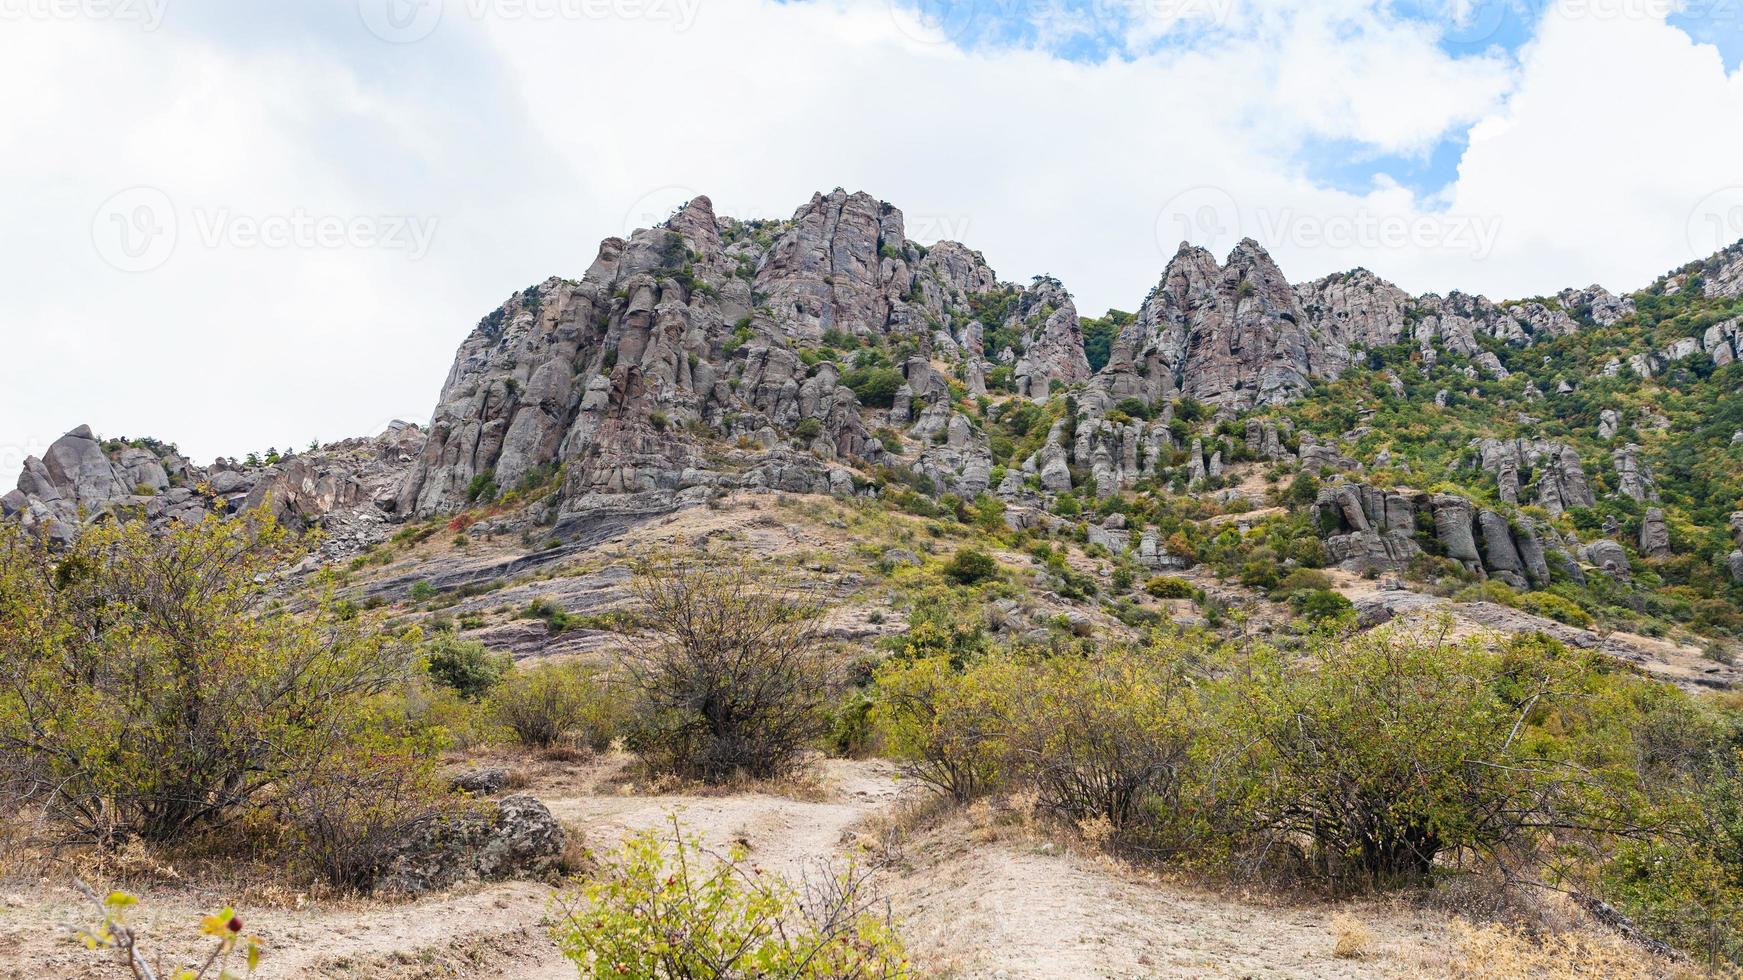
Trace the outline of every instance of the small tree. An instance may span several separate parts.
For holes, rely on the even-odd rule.
[[[1105,818],[1116,833],[1124,834],[1153,817],[1172,819],[1187,809],[1184,793],[1192,773],[1192,755],[1200,721],[1184,641],[1159,641],[1142,650],[1112,648],[1092,658],[1054,657],[1037,666],[1014,695],[1016,705],[1008,739],[1013,768],[1035,786],[1041,804],[1072,820]]]
[[[1583,790],[1603,797],[1602,774],[1565,765],[1528,740],[1527,717],[1555,697],[1569,681],[1561,664],[1545,657],[1517,690],[1503,697],[1500,657],[1476,643],[1384,630],[1362,636],[1315,643],[1303,659],[1261,651],[1250,671],[1233,681],[1229,744],[1250,746],[1253,753],[1236,768],[1250,774],[1251,814],[1263,838],[1280,845],[1305,842],[1304,856],[1317,874],[1334,881],[1382,883],[1423,877],[1441,853],[1464,848],[1491,855],[1526,841],[1535,828],[1597,824],[1599,808],[1575,801]]]
[[[1009,728],[1012,711],[1010,698],[1022,685],[1016,667],[1007,660],[984,661],[958,673],[947,655],[894,660],[878,671],[878,700],[872,715],[888,750],[900,761],[906,774],[961,803],[994,789],[1004,776],[1007,751],[1003,737]]]
[[[827,706],[836,687],[836,668],[823,654],[816,631],[817,608],[762,583],[745,567],[706,561],[686,564],[668,560],[643,563],[632,586],[639,601],[639,632],[628,660],[638,703],[627,741],[652,768],[714,783],[741,773],[755,777],[777,776],[797,768],[804,753],[828,728]]]
[[[389,738],[376,738],[330,752],[284,781],[274,803],[300,856],[313,872],[335,887],[369,893],[413,834],[428,823],[456,814],[462,804],[436,772],[433,758],[413,752]]]
[[[966,548],[956,552],[943,569],[945,576],[962,585],[972,585],[997,577],[999,573],[999,565],[991,556],[981,551]]]
[[[330,597],[308,615],[294,615],[271,604],[268,583],[300,557],[299,545],[262,510],[231,521],[217,518],[155,534],[139,522],[111,522],[88,529],[66,551],[56,551],[8,523],[0,524],[0,769],[12,777],[4,789],[12,802],[34,797],[78,836],[111,844],[136,836],[161,842],[224,823],[267,788],[347,739],[354,719],[371,697],[406,678],[412,658],[408,645],[370,632],[331,613]]]

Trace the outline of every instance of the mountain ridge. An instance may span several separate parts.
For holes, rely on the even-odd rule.
[[[1184,241],[1135,313],[1082,318],[1063,282],[1039,275],[1026,285],[1000,280],[981,253],[949,240],[925,247],[905,238],[903,212],[884,201],[839,189],[815,194],[786,221],[720,218],[707,197],[693,198],[659,226],[604,240],[581,279],[552,277],[517,292],[481,319],[460,345],[426,430],[396,426],[381,440],[350,441],[255,468],[225,460],[206,470],[138,446],[102,448],[88,430],[69,433],[0,502],[5,514],[65,536],[83,518],[126,507],[162,521],[272,502],[283,516],[345,528],[332,553],[365,547],[392,526],[512,498],[515,510],[483,516],[487,530],[520,531],[585,522],[598,513],[653,513],[743,490],[997,500],[1012,527],[1069,528],[1080,508],[1117,509],[1128,494],[1207,495],[1229,507],[1228,468],[1249,462],[1334,482],[1310,503],[1330,561],[1396,573],[1424,553],[1525,590],[1587,580],[1586,569],[1624,580],[1641,559],[1665,557],[1673,540],[1708,552],[1732,581],[1743,580],[1743,524],[1723,515],[1743,510],[1743,493],[1721,508],[1705,476],[1700,503],[1660,505],[1654,471],[1671,465],[1635,421],[1655,414],[1606,407],[1581,431],[1534,415],[1545,399],[1579,404],[1593,390],[1624,400],[1670,389],[1698,353],[1725,370],[1743,345],[1730,305],[1743,291],[1743,243],[1687,265],[1624,297],[1595,286],[1500,303],[1461,292],[1410,294],[1363,267],[1292,285],[1262,245],[1245,238],[1223,260]],[[1369,421],[1383,412],[1462,418],[1463,444],[1448,452],[1417,436],[1381,446]],[[1089,535],[1159,566],[1171,560],[1156,528],[1091,526]],[[1090,369],[1085,323],[1106,343],[1105,362]],[[1629,346],[1600,364],[1583,346],[1613,341]],[[1615,477],[1587,467],[1599,453],[1611,456]],[[1421,456],[1415,469],[1393,465],[1398,454]]]

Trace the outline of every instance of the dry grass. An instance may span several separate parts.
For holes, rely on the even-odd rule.
[[[1333,956],[1340,959],[1366,959],[1372,954],[1374,945],[1374,935],[1365,923],[1349,912],[1339,912],[1331,918],[1330,928],[1334,938]]]
[[[1521,929],[1501,924],[1473,925],[1462,920],[1454,922],[1455,952],[1450,975],[1466,980],[1558,980],[1578,978],[1658,977],[1667,975],[1663,964],[1615,936],[1587,931],[1566,931],[1533,935]]]

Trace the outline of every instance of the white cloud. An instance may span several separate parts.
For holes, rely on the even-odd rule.
[[[1263,238],[1293,279],[1363,264],[1415,290],[1462,288],[1518,296],[1596,280],[1627,289],[1692,256],[1686,220],[1699,201],[1743,172],[1739,82],[1712,52],[1655,19],[1554,14],[1520,58],[1447,58],[1425,27],[1378,12],[1368,0],[1315,0],[1290,7],[1212,0],[1199,7],[1139,0],[1124,21],[1125,56],[1077,64],[1034,49],[960,51],[879,0],[634,2],[534,9],[592,12],[536,19],[508,0],[449,0],[435,32],[417,43],[387,44],[369,35],[351,0],[279,9],[257,28],[228,6],[180,0],[155,33],[109,21],[8,21],[0,33],[0,84],[30,96],[0,102],[0,174],[15,192],[0,197],[0,314],[7,354],[0,362],[0,485],[10,485],[18,460],[81,421],[106,434],[158,434],[201,458],[366,431],[394,417],[427,414],[457,344],[475,320],[514,288],[587,267],[599,239],[659,216],[693,192],[709,193],[724,214],[787,215],[814,190],[865,189],[903,207],[916,238],[956,237],[983,251],[1005,278],[1057,274],[1090,312],[1138,304],[1184,233],[1243,232]],[[1362,196],[1314,185],[1303,149],[1348,140],[1387,154],[1416,154],[1469,126],[1472,140],[1453,188],[1431,203],[1384,179]],[[250,220],[419,218],[436,223],[430,254],[340,245],[206,248],[195,229],[219,213]],[[111,194],[138,185],[160,188],[176,207],[177,249],[155,271],[126,273],[105,265],[92,241],[92,218]],[[1457,248],[1456,236],[1500,222],[1492,249]],[[1099,27],[1055,16],[1045,29],[1078,37]],[[1155,43],[1185,10],[1190,42]]]

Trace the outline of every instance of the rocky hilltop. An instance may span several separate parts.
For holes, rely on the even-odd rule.
[[[1258,464],[1320,480],[1309,502],[1329,560],[1357,570],[1399,571],[1425,553],[1526,590],[1596,573],[1626,581],[1637,561],[1703,549],[1731,579],[1743,579],[1743,503],[1703,485],[1700,500],[1661,501],[1654,469],[1670,465],[1675,432],[1653,399],[1684,381],[1697,385],[1738,359],[1743,243],[1622,297],[1595,285],[1515,303],[1458,293],[1411,295],[1363,268],[1293,285],[1259,244],[1245,239],[1223,260],[1184,242],[1135,313],[1082,319],[1065,284],[1044,275],[1025,284],[1002,281],[979,253],[953,241],[926,246],[907,239],[901,211],[865,193],[817,193],[785,221],[718,216],[706,196],[691,200],[661,226],[606,239],[579,279],[551,278],[513,294],[463,340],[426,430],[408,425],[253,466],[227,459],[199,468],[156,440],[102,442],[81,426],[27,465],[17,489],[0,499],[5,515],[65,538],[80,521],[127,510],[161,522],[269,503],[285,516],[335,529],[333,548],[363,548],[397,521],[447,514],[518,493],[534,505],[486,515],[491,531],[574,525],[605,513],[654,514],[740,490],[997,498],[1011,527],[1072,525],[1079,500],[1098,506],[1131,490],[1205,494],[1232,507],[1236,464]],[[1375,419],[1400,407],[1461,418],[1469,433],[1438,449],[1428,431],[1377,433]],[[1115,515],[1085,532],[1114,551],[1130,548],[1155,565],[1171,560],[1157,533]],[[1357,376],[1354,405],[1333,402],[1330,391]],[[1092,364],[1086,330],[1101,338]]]

